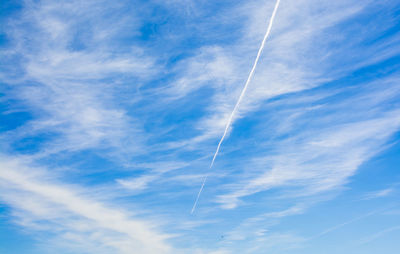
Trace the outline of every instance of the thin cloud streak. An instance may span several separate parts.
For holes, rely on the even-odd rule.
[[[365,238],[359,242],[359,245],[363,245],[375,240],[381,237],[386,234],[391,232],[400,230],[400,225],[396,225],[398,226],[391,227],[376,233],[366,238]]]
[[[375,211],[373,211],[355,218],[337,225],[327,229],[312,237],[307,240],[313,240],[320,237],[332,232],[357,221],[361,220],[376,214],[378,212],[382,211],[382,209]]]
[[[258,63],[259,59],[264,47],[266,41],[271,31],[273,23],[277,10],[279,6],[280,0],[277,0],[272,14],[269,23],[268,27],[263,39],[252,68],[241,93],[237,102],[231,114],[225,127],[224,133],[219,142],[211,163],[209,168],[211,169],[213,166],[220,149],[220,147],[232,123],[234,117],[245,94],[249,84],[251,81]],[[191,211],[191,215],[193,213],[197,205],[198,201],[208,177],[207,174],[204,179],[193,206]]]

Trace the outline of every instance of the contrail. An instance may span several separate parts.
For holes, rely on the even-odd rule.
[[[271,31],[272,25],[278,8],[281,0],[277,0],[274,8],[273,12],[269,21],[268,27],[261,44],[252,68],[247,79],[242,91],[236,104],[229,118],[227,123],[223,134],[219,142],[211,163],[209,169],[211,169],[218,154],[222,143],[232,123],[235,114],[245,94],[249,84],[250,83],[257,65],[266,41]],[[208,177],[208,173],[204,178],[203,182],[199,191],[196,199],[191,211],[191,215],[193,213],[197,205],[197,203],[201,194],[205,184]]]

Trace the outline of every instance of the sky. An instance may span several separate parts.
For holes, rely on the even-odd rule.
[[[11,254],[109,254],[192,253],[196,254],[263,253],[279,254],[394,253],[400,248],[400,143],[400,3],[395,0],[374,1],[370,0],[281,0],[253,75],[236,109],[237,104],[252,68],[276,4],[275,0],[242,0],[232,1],[176,0],[66,1],[32,0],[20,1],[2,0],[0,4],[0,253]],[[226,128],[226,134],[212,167],[209,166]],[[205,177],[206,181],[195,210],[191,211]]]

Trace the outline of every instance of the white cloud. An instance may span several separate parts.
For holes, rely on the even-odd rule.
[[[146,189],[151,181],[153,181],[159,177],[155,175],[145,175],[136,178],[130,179],[117,179],[116,181],[123,187],[130,190],[137,190],[137,191]]]
[[[11,20],[8,32],[15,46],[13,51],[6,52],[10,57],[15,56],[24,60],[19,66],[24,74],[15,79],[8,79],[9,84],[15,83],[14,92],[8,96],[20,101],[36,118],[8,135],[15,140],[43,133],[49,133],[52,139],[40,153],[44,156],[62,151],[71,151],[99,147],[117,148],[122,152],[139,152],[137,148],[142,141],[137,134],[141,132],[141,125],[121,107],[121,101],[114,98],[120,96],[121,81],[130,79],[137,83],[155,74],[154,62],[152,58],[144,55],[143,49],[133,45],[126,47],[115,40],[122,35],[137,33],[139,21],[134,15],[120,17],[115,15],[127,7],[116,3],[111,9],[101,3],[72,1],[67,3],[55,3],[51,1],[42,1],[39,5],[27,1],[19,20]],[[83,37],[79,43],[86,45],[75,46],[79,37]],[[119,51],[114,47],[120,45]]]
[[[360,245],[367,244],[379,238],[380,238],[385,235],[394,231],[396,231],[400,230],[400,226],[393,226],[395,227],[391,227],[378,232],[374,234],[364,238],[361,240],[360,240],[358,244]]]
[[[350,3],[346,1],[324,2],[296,1],[296,3],[283,2],[276,18],[270,39],[266,45],[252,82],[235,119],[243,117],[248,113],[256,111],[267,100],[279,95],[297,92],[316,87],[326,82],[337,78],[339,74],[332,72],[330,64],[332,53],[328,45],[335,42],[339,38],[325,36],[331,28],[343,22],[361,10],[367,3]],[[194,56],[181,62],[178,69],[181,76],[167,91],[168,99],[180,99],[203,87],[210,87],[215,90],[211,97],[207,99],[207,114],[193,125],[201,133],[196,136],[174,144],[180,146],[191,146],[220,136],[246,79],[260,42],[266,29],[268,18],[273,8],[273,1],[253,1],[229,11],[229,15],[241,16],[244,21],[240,30],[236,31],[241,35],[236,43],[220,46],[206,46],[199,49]],[[344,73],[350,71],[350,68],[340,70]]]
[[[96,243],[100,246],[113,249],[119,253],[130,253],[133,249],[138,253],[167,253],[171,249],[165,242],[167,236],[156,231],[153,223],[140,219],[135,219],[126,212],[120,209],[112,208],[112,204],[106,204],[89,197],[90,189],[83,189],[77,186],[71,186],[57,182],[49,178],[43,169],[34,168],[29,166],[23,161],[2,156],[0,167],[1,196],[13,209],[18,223],[32,230],[46,229],[47,232],[60,237],[69,239],[76,238],[89,238],[88,245]]]
[[[379,112],[378,101],[370,100],[362,94],[354,97],[337,105],[326,105],[318,110],[326,108],[345,108],[352,104],[359,117],[355,119],[349,113],[345,119],[342,114],[334,111],[329,115],[325,114],[327,121],[325,126],[325,119],[314,119],[312,123],[317,123],[315,128],[300,130],[292,137],[272,142],[273,152],[264,157],[255,158],[244,168],[251,168],[256,177],[248,173],[249,177],[232,186],[227,188],[233,190],[229,193],[219,196],[218,200],[224,208],[233,208],[237,206],[239,199],[259,192],[277,188],[296,189],[289,195],[298,196],[307,196],[335,189],[347,183],[349,177],[353,175],[360,165],[378,153],[389,139],[400,127],[399,111],[395,110],[380,113],[373,117],[369,116],[371,112]],[[398,82],[394,80],[386,89],[390,90]],[[297,119],[298,122],[311,120],[304,116]],[[385,100],[383,95],[380,100]],[[295,113],[301,109],[296,109]],[[366,116],[366,120],[361,119]]]
[[[395,189],[393,188],[387,188],[385,189],[384,189],[368,193],[369,194],[365,195],[364,199],[371,199],[385,197],[393,193]]]
[[[303,212],[304,210],[304,208],[302,206],[298,205],[289,208],[285,210],[275,212],[271,212],[263,214],[262,216],[265,217],[270,217],[277,218],[289,216],[299,214]]]

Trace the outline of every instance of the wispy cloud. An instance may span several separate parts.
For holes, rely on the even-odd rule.
[[[261,61],[246,99],[238,112],[238,118],[247,112],[256,110],[264,101],[278,95],[299,91],[315,87],[335,78],[335,75],[326,75],[330,65],[325,67],[321,63],[321,55],[323,62],[329,63],[330,49],[316,48],[314,43],[317,37],[322,36],[329,32],[332,27],[344,21],[362,9],[364,5],[347,4],[341,1],[334,4],[320,3],[318,9],[323,12],[315,12],[312,2],[298,1],[294,3],[282,3],[282,7],[274,27],[274,35],[261,58],[269,60]],[[201,141],[213,137],[217,137],[218,133],[222,133],[231,111],[241,91],[241,84],[247,77],[247,71],[251,65],[251,57],[242,58],[243,54],[250,57],[257,47],[257,42],[264,36],[265,22],[266,16],[273,7],[271,2],[254,1],[234,10],[232,14],[243,16],[246,21],[241,31],[242,37],[238,42],[232,45],[226,45],[222,48],[217,46],[201,48],[198,54],[184,62],[185,69],[184,74],[176,83],[171,93],[180,97],[205,86],[211,86],[215,89],[208,115],[199,121],[196,127],[201,131],[201,135],[191,142]],[[298,13],[297,9],[304,9],[306,13]],[[302,52],[310,52],[307,56]],[[302,65],[294,64],[302,61]],[[329,9],[329,14],[323,13]],[[318,49],[318,54],[314,51]]]
[[[115,18],[108,24],[103,17],[115,15],[127,6],[116,5],[109,10],[100,3],[82,3],[78,1],[57,4],[50,1],[44,1],[39,5],[28,2],[20,15],[20,19],[10,21],[9,35],[15,47],[13,51],[6,52],[6,56],[20,59],[18,65],[23,71],[21,76],[7,82],[19,84],[9,97],[23,101],[22,106],[29,109],[37,118],[11,134],[16,140],[49,132],[50,143],[39,152],[44,155],[66,150],[78,150],[102,146],[121,147],[131,138],[126,134],[135,135],[135,144],[139,141],[137,137],[141,127],[119,104],[114,101],[114,96],[120,96],[116,92],[122,81],[136,78],[136,82],[153,73],[154,65],[152,58],[143,54],[143,50],[139,47],[121,45],[120,49],[117,53],[114,48],[115,40],[121,32],[135,28],[131,33],[137,32],[137,19],[134,15],[128,20]],[[86,9],[91,9],[93,13],[86,13]],[[131,141],[131,152],[135,146]]]
[[[60,237],[73,238],[89,238],[88,246],[94,245],[94,241],[100,246],[118,250],[121,253],[130,253],[133,248],[140,253],[167,253],[170,248],[165,242],[167,236],[159,233],[153,229],[154,225],[139,219],[134,219],[128,213],[116,208],[111,208],[109,204],[105,204],[90,197],[85,197],[91,190],[77,190],[77,186],[69,186],[50,179],[47,172],[42,169],[32,168],[19,159],[2,157],[0,176],[2,187],[2,198],[15,209],[14,215],[19,223],[29,228],[51,231]]]
[[[344,227],[357,221],[365,219],[378,213],[379,212],[381,212],[386,209],[385,207],[385,209],[381,209],[373,211],[367,213],[352,219],[339,224],[327,229],[312,237],[307,240],[313,240],[320,237],[330,233]]]
[[[265,165],[270,165],[270,170],[259,175],[259,176],[237,185],[232,193],[220,196],[219,201],[227,208],[232,208],[236,206],[238,199],[255,193],[281,187],[293,187],[302,189],[301,194],[296,192],[291,195],[308,195],[330,190],[347,182],[347,178],[354,174],[357,169],[361,164],[379,151],[378,147],[386,143],[387,139],[400,128],[400,119],[396,110],[373,119],[347,123],[331,124],[318,131],[314,129],[312,134],[305,132],[289,139],[280,140],[277,144],[273,144],[277,147],[273,155],[258,159],[257,163],[263,160]],[[346,148],[346,154],[339,152]]]
[[[392,188],[385,188],[387,189],[383,189],[378,191],[371,192],[366,195],[364,199],[372,199],[376,198],[385,197],[389,195],[394,192],[394,189]]]
[[[377,239],[385,235],[394,231],[396,231],[400,230],[400,226],[395,226],[383,230],[372,235],[363,239],[358,243],[361,244],[368,244],[368,243]]]

